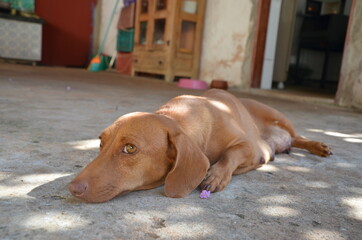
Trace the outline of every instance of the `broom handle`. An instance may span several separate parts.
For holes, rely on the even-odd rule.
[[[109,23],[108,23],[106,31],[104,36],[102,40],[102,42],[98,51],[98,55],[100,55],[102,53],[105,42],[105,41],[107,38],[110,28],[112,22],[117,8],[119,3],[119,0],[116,0],[116,3],[113,9],[111,17]]]

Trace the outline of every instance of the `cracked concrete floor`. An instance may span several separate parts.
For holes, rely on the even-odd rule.
[[[153,111],[168,99],[180,94],[201,94],[201,92],[181,89],[161,81],[121,76],[114,73],[91,73],[76,69],[50,68],[0,64],[0,239],[297,239],[315,240],[326,239],[360,239],[362,235],[362,127],[361,114],[348,110],[330,106],[325,106],[236,93],[237,96],[255,98],[284,112],[294,123],[299,133],[307,137],[329,143],[335,155],[325,159],[314,156],[301,150],[293,150],[290,155],[283,154],[276,157],[276,161],[257,170],[243,175],[235,176],[229,186],[222,192],[214,194],[208,200],[200,200],[196,191],[184,199],[172,199],[164,196],[162,187],[153,190],[134,192],[102,204],[85,204],[72,197],[65,186],[77,172],[97,155],[97,137],[101,130],[123,114],[135,111]]]

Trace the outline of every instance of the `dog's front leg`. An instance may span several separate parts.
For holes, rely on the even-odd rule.
[[[205,178],[201,184],[201,189],[206,190],[213,192],[222,191],[227,185],[230,181],[233,174],[239,174],[241,169],[245,172],[252,170],[256,168],[260,165],[256,158],[255,151],[253,147],[248,143],[243,143],[231,147],[224,152],[219,161],[210,167],[207,174]]]

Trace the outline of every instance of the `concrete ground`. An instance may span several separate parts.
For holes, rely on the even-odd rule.
[[[122,114],[135,111],[153,111],[168,99],[180,94],[201,94],[201,92],[181,89],[161,81],[121,76],[115,73],[88,73],[83,70],[24,66],[0,64],[0,239],[197,239],[303,239],[307,240],[336,239],[361,239],[362,233],[362,114],[328,105],[295,102],[288,100],[236,93],[237,96],[255,98],[284,112],[293,122],[301,135],[328,143],[332,148],[334,155],[326,159],[315,156],[301,150],[293,149],[290,155],[282,154],[277,156],[275,162],[247,174],[236,176],[225,190],[211,195],[210,199],[200,199],[197,190],[184,199],[172,199],[164,196],[162,187],[151,190],[134,192],[101,204],[86,204],[73,198],[67,190],[67,182],[97,155],[98,133]]]

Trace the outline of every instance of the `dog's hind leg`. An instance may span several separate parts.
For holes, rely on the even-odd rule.
[[[316,141],[312,141],[300,136],[296,136],[292,138],[292,147],[300,148],[303,149],[307,150],[313,154],[323,157],[327,157],[331,155],[332,155],[331,149],[325,144],[321,142]]]
[[[273,154],[270,160],[271,161],[275,160],[274,159],[274,154],[283,153],[289,153],[292,145],[292,138],[289,132],[288,131],[277,126],[271,126],[264,128],[263,132],[262,137],[266,143],[270,146],[271,149]]]
[[[291,147],[299,148],[307,150],[311,153],[320,156],[325,157],[329,157],[327,156],[332,155],[331,149],[325,144],[321,142],[316,141],[312,141],[296,134],[294,128],[288,119],[287,119],[283,117],[280,120],[280,127],[283,131],[284,130],[290,134],[291,138]],[[289,151],[286,148],[285,150]],[[282,152],[284,151],[280,151],[278,152]]]
[[[325,144],[321,142],[316,141],[312,141],[296,134],[295,130],[291,122],[282,114],[276,111],[271,114],[273,117],[269,121],[265,121],[264,126],[260,127],[262,133],[262,137],[270,146],[275,153],[289,152],[291,147],[299,148],[307,150],[313,154],[324,157],[327,157],[332,154],[331,149]]]
[[[289,131],[283,129],[276,126],[270,126],[264,131],[263,138],[269,145],[275,154],[282,153],[289,153],[291,147],[299,148],[307,150],[313,154],[324,157],[327,157],[332,154],[331,149],[325,144],[321,142],[316,141],[312,141],[298,135],[292,136]],[[292,134],[295,132],[293,130]]]

